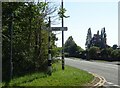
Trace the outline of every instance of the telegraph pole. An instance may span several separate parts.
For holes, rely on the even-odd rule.
[[[65,64],[64,59],[64,31],[62,31],[62,70],[66,69],[64,67],[64,62]],[[63,14],[65,13],[62,13],[62,27],[64,27],[64,21]],[[62,11],[63,9],[63,0],[61,1]]]
[[[48,37],[48,74],[51,75],[52,75],[52,66],[51,53],[51,42],[50,44],[51,36],[51,21],[49,16],[49,24]]]

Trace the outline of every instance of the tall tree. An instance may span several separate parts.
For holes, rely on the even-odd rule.
[[[79,48],[73,39],[71,35],[66,41],[65,44],[65,50],[64,48],[65,52],[66,54],[67,52],[68,56],[72,57],[70,56],[75,57],[79,55],[80,50],[82,50],[80,46]]]
[[[105,26],[103,29],[102,27],[101,34],[101,48],[106,48],[107,44],[105,43],[107,43],[106,41],[107,39],[106,38],[107,34],[106,36]]]
[[[48,45],[48,32],[42,28],[45,26],[45,27],[49,24],[45,22],[49,15],[55,12],[56,8],[52,7],[50,9],[50,3],[44,2],[37,3],[37,4],[33,2],[3,2],[2,5],[2,24],[3,30],[2,28],[3,33],[2,34],[3,44],[2,48],[3,50],[2,54],[3,62],[2,67],[4,68],[2,72],[3,72],[3,81],[6,80],[8,80],[9,72],[8,73],[9,68],[10,50],[10,35],[8,26],[9,28],[10,15],[8,14],[12,13],[14,14],[13,21],[13,48],[12,46],[13,52],[12,56],[13,58],[13,67],[14,65],[13,72],[14,70],[13,75],[23,75],[23,74],[35,71],[38,71],[45,70],[45,67],[47,67],[46,62],[47,62],[48,48],[47,43]],[[55,40],[51,41],[54,42],[54,41]]]
[[[91,45],[91,41],[92,37],[91,28],[89,28],[88,31],[86,39],[86,43],[85,44],[87,49],[89,49]]]

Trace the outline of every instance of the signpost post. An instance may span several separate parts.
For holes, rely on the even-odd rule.
[[[51,21],[49,16],[49,28],[43,27],[41,28],[48,30],[48,74],[51,75],[52,75],[52,65],[51,52],[51,42],[50,44],[51,36],[51,31],[63,31],[61,32],[66,31],[69,29],[66,27],[51,27]],[[64,70],[64,55],[63,46],[64,42],[63,37],[63,33],[62,35],[62,70]]]
[[[50,44],[51,36],[51,21],[49,16],[49,24],[48,37],[48,74],[51,75],[52,75],[52,66],[51,53],[51,42]]]
[[[64,31],[62,31],[62,70],[64,70]],[[62,26],[63,28],[64,26],[64,20],[62,15]],[[62,6],[62,10],[63,8],[63,0],[62,0],[61,4]],[[62,13],[63,16],[64,13]]]

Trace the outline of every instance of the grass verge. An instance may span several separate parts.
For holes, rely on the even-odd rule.
[[[12,80],[11,81],[9,84],[11,86],[81,86],[89,83],[94,79],[93,75],[90,74],[85,71],[78,69],[68,66],[65,66],[65,70],[63,70],[61,69],[61,65],[60,63],[56,63],[54,64],[53,65],[53,71],[51,76],[46,75],[48,74],[42,73],[36,73],[28,75],[22,77],[16,78]]]

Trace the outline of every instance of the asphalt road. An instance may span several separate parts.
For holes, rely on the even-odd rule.
[[[118,86],[116,87],[120,86],[120,82],[119,84],[120,81],[120,78],[118,78],[118,73],[120,76],[120,65],[118,68],[118,65],[105,63],[92,61],[88,61],[77,59],[75,59],[65,58],[65,64],[71,66],[84,70],[90,72],[97,74],[104,77],[105,78],[107,82],[106,81],[105,86]],[[119,69],[119,73],[118,71]]]

